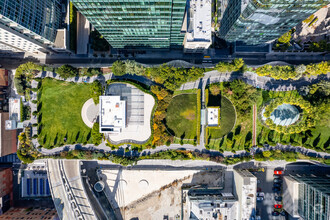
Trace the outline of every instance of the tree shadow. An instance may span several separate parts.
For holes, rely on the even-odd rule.
[[[75,141],[79,141],[78,140],[80,136],[80,131],[78,131],[75,137]]]
[[[320,134],[314,139],[313,144],[313,146],[315,147],[319,144],[321,137],[320,139],[321,134]]]
[[[53,142],[54,146],[56,146],[58,141],[58,134],[57,132]]]
[[[235,135],[239,135],[241,131],[241,125],[238,125],[235,130]]]
[[[181,141],[185,139],[185,131],[180,137]]]

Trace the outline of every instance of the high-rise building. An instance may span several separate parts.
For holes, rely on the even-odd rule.
[[[61,4],[61,0],[19,0],[15,1],[11,0],[0,0],[0,50],[9,50],[17,52],[21,51],[28,52],[46,51],[48,47],[54,46],[57,33],[57,29],[61,28],[62,17]]]
[[[230,42],[241,41],[247,44],[259,44],[268,42],[274,40],[294,27],[319,9],[323,6],[329,4],[330,0],[306,0],[302,1],[288,0],[233,0],[224,2],[228,5],[227,6],[220,23],[220,37],[221,37]]]
[[[330,219],[330,176],[300,175],[292,175],[284,177],[283,186],[284,191],[283,196],[283,207],[291,216],[296,217],[300,217],[304,219],[313,220],[326,220]]]
[[[113,48],[129,48],[133,47],[154,48],[159,48],[182,47],[184,36],[181,31],[186,5],[186,0],[71,0],[77,8],[88,20],[92,24],[96,30],[100,32]]]

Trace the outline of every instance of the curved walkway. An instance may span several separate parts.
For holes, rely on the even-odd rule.
[[[89,98],[84,104],[81,111],[81,116],[83,121],[88,127],[92,128],[94,123],[96,120],[99,114],[99,104],[95,105],[93,99],[94,98]]]

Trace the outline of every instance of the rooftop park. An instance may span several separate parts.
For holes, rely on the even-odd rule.
[[[266,144],[274,145],[278,143],[302,146],[320,151],[329,152],[330,137],[328,132],[330,124],[329,119],[329,95],[330,87],[327,81],[312,85],[303,87],[296,91],[281,92],[258,89],[239,80],[231,82],[221,82],[208,85],[205,92],[206,107],[219,107],[220,117],[218,126],[207,128],[205,136],[206,148],[217,150],[221,152],[243,150],[249,151],[252,146],[253,130],[253,106],[257,105],[258,113],[256,135],[256,145],[261,146]],[[98,69],[75,68],[67,65],[55,68],[29,63],[21,65],[17,70],[15,77],[15,84],[19,93],[25,96],[32,91],[38,92],[37,112],[32,113],[38,117],[38,143],[45,148],[51,148],[68,144],[84,144],[91,143],[97,145],[104,143],[112,149],[116,149],[121,145],[115,145],[104,141],[103,135],[98,132],[98,124],[94,123],[94,127],[87,127],[81,117],[81,110],[84,103],[91,98],[97,103],[98,97],[103,92],[102,83],[78,83],[63,81],[67,78],[78,76],[90,76],[103,73]],[[133,61],[116,61],[111,68],[114,75],[110,82],[123,80],[152,95],[156,101],[150,123],[152,133],[150,138],[145,144],[132,144],[130,149],[139,151],[148,148],[174,143],[199,145],[201,102],[201,91],[197,89],[185,90],[178,90],[184,83],[197,80],[209,69],[199,68],[179,68],[163,65],[156,67],[145,67]],[[272,73],[266,74],[267,71],[273,72],[275,68],[282,70],[289,68],[297,74],[298,68],[302,69],[300,76],[304,76],[327,73],[329,66],[328,62],[303,66],[289,67],[261,67],[254,69],[247,67],[241,59],[236,59],[229,63],[221,62],[214,68],[221,72],[236,72],[253,71],[257,72],[263,68],[267,70],[262,74],[273,77]],[[285,125],[277,125],[272,117],[282,104],[294,106],[299,113],[298,119],[291,124]],[[32,141],[22,145],[19,154],[31,159],[29,155],[34,155],[32,159],[40,156],[31,149]],[[56,72],[63,80],[35,78],[42,70]],[[39,82],[38,89],[32,87],[30,82],[35,79]],[[281,73],[279,78],[288,78],[287,75]],[[315,73],[310,74],[315,66]],[[128,74],[136,75],[133,79]],[[294,79],[300,75],[292,75]],[[134,79],[140,77],[140,82]],[[149,82],[145,84],[141,82]]]

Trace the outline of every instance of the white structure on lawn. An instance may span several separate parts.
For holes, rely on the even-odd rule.
[[[211,25],[211,0],[189,0],[190,7],[185,16],[185,19],[187,24],[187,28],[184,41],[184,52],[198,52],[200,53],[205,51],[212,44],[211,33],[212,30]]]
[[[208,126],[218,126],[219,124],[219,107],[208,107],[207,110],[207,120]]]
[[[99,118],[100,124],[100,133],[119,133],[123,130],[122,129],[126,127],[126,101],[120,99],[120,96],[101,96],[99,97],[100,101],[100,105],[99,103],[100,111],[100,120]]]

